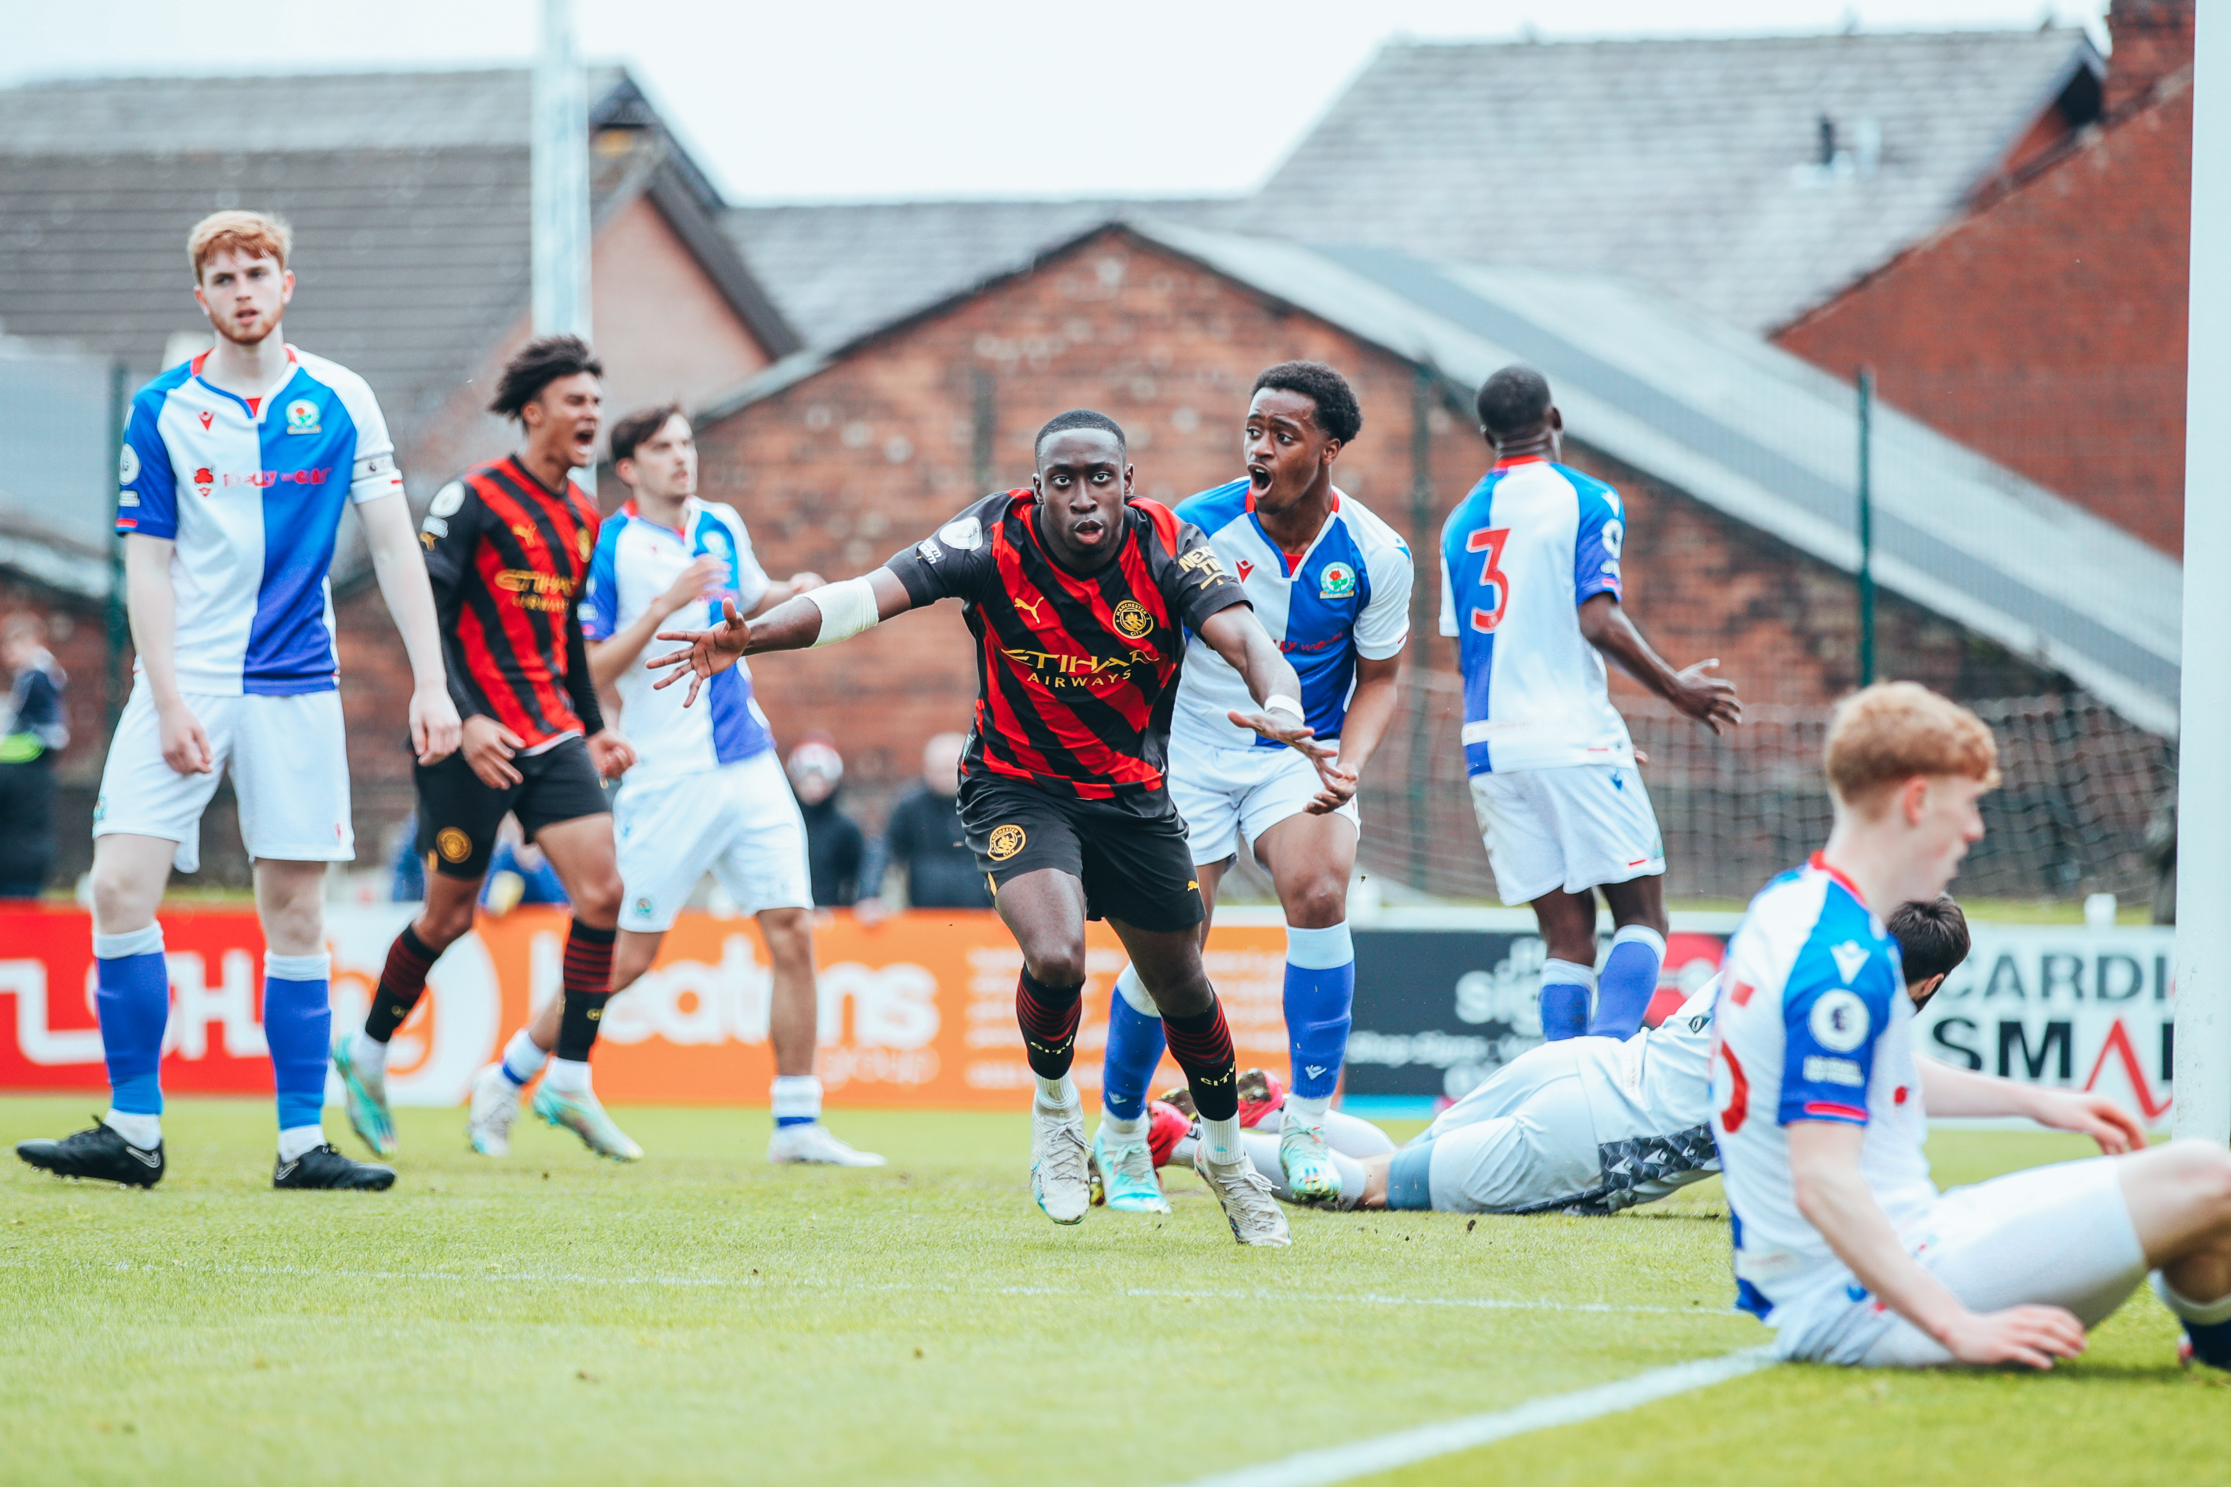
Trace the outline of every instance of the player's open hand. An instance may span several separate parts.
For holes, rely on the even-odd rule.
[[[723,623],[701,631],[659,631],[656,639],[681,643],[688,648],[649,659],[646,664],[652,668],[669,668],[668,673],[654,683],[654,688],[664,688],[688,676],[691,685],[683,705],[692,705],[703,684],[716,674],[731,667],[743,656],[750,642],[750,626],[732,598],[723,600]]]
[[[1977,1365],[2019,1363],[2041,1370],[2049,1369],[2056,1358],[2074,1358],[2086,1349],[2086,1336],[2082,1324],[2071,1312],[2056,1306],[2030,1304],[1989,1313],[1963,1313],[1941,1341],[1959,1362]]]
[[[214,768],[214,755],[205,728],[189,706],[182,701],[160,709],[158,713],[162,758],[174,771],[183,775],[211,773]]]
[[[468,766],[483,783],[493,789],[506,789],[521,783],[524,777],[511,761],[525,743],[519,736],[494,719],[483,715],[476,715],[462,723],[460,746]]]
[[[1706,674],[1719,667],[1718,657],[1693,664],[1674,675],[1672,695],[1667,699],[1685,715],[1703,724],[1716,734],[1741,723],[1741,704],[1733,684],[1721,678]]]
[[[409,705],[409,724],[414,752],[419,763],[430,766],[458,750],[461,736],[461,722],[454,702],[444,687],[414,689]]]
[[[2112,1155],[2141,1150],[2146,1146],[2146,1135],[2137,1120],[2117,1104],[2101,1094],[2072,1090],[2049,1089],[2040,1091],[2039,1106],[2032,1117],[2045,1126],[2092,1136],[2104,1153]]]
[[[1313,729],[1283,710],[1245,713],[1234,710],[1227,714],[1233,725],[1251,729],[1264,738],[1293,748],[1305,755],[1317,766],[1320,776],[1329,783],[1336,776],[1345,775],[1352,781],[1352,772],[1341,771],[1336,763],[1336,749],[1317,740]]]
[[[602,779],[617,779],[636,763],[636,754],[631,744],[620,734],[614,730],[607,728],[587,739],[586,743],[591,759]]]

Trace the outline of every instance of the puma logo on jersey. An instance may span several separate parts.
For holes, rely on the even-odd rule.
[[[1043,596],[1036,600],[1025,600],[1017,596],[1012,599],[1013,606],[1019,611],[1028,611],[1028,622],[1035,628],[1041,623],[1039,612],[1045,601]]]
[[[1832,948],[1830,953],[1837,966],[1844,984],[1850,984],[1868,958],[1868,951],[1854,941],[1847,941]]]

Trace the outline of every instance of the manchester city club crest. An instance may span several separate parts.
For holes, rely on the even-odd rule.
[[[321,432],[319,407],[316,403],[307,399],[296,399],[285,407],[286,432],[290,435],[312,435]]]
[[[1116,629],[1128,639],[1136,640],[1145,637],[1154,627],[1154,620],[1149,611],[1136,600],[1127,598],[1121,601],[1114,607],[1113,618]]]
[[[1354,570],[1345,563],[1336,562],[1326,565],[1321,574],[1320,597],[1327,600],[1343,599],[1352,596],[1356,589],[1356,576]]]

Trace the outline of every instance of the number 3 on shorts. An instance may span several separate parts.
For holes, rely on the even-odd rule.
[[[1480,529],[1467,534],[1466,551],[1487,553],[1477,584],[1483,588],[1492,586],[1494,591],[1493,609],[1471,608],[1470,623],[1472,629],[1482,632],[1494,632],[1507,610],[1509,597],[1509,581],[1498,565],[1509,535],[1509,529]]]

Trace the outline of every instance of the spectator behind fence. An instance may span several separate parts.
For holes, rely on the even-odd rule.
[[[67,745],[69,737],[63,700],[67,677],[44,646],[48,633],[42,616],[19,612],[0,622],[0,666],[11,680],[4,710],[0,710],[0,898],[36,898],[46,883],[55,854],[52,818],[55,790],[51,757]]]
[[[849,906],[859,900],[867,841],[861,827],[837,804],[844,771],[843,759],[826,735],[814,735],[799,744],[788,757],[786,770],[806,827],[812,898],[818,908]]]
[[[941,908],[988,908],[992,902],[988,885],[962,835],[956,802],[965,737],[957,732],[934,735],[924,747],[922,778],[909,786],[896,803],[864,882],[864,894],[882,893],[886,907]],[[903,900],[897,892],[883,892],[882,877],[892,867],[904,874]]]

